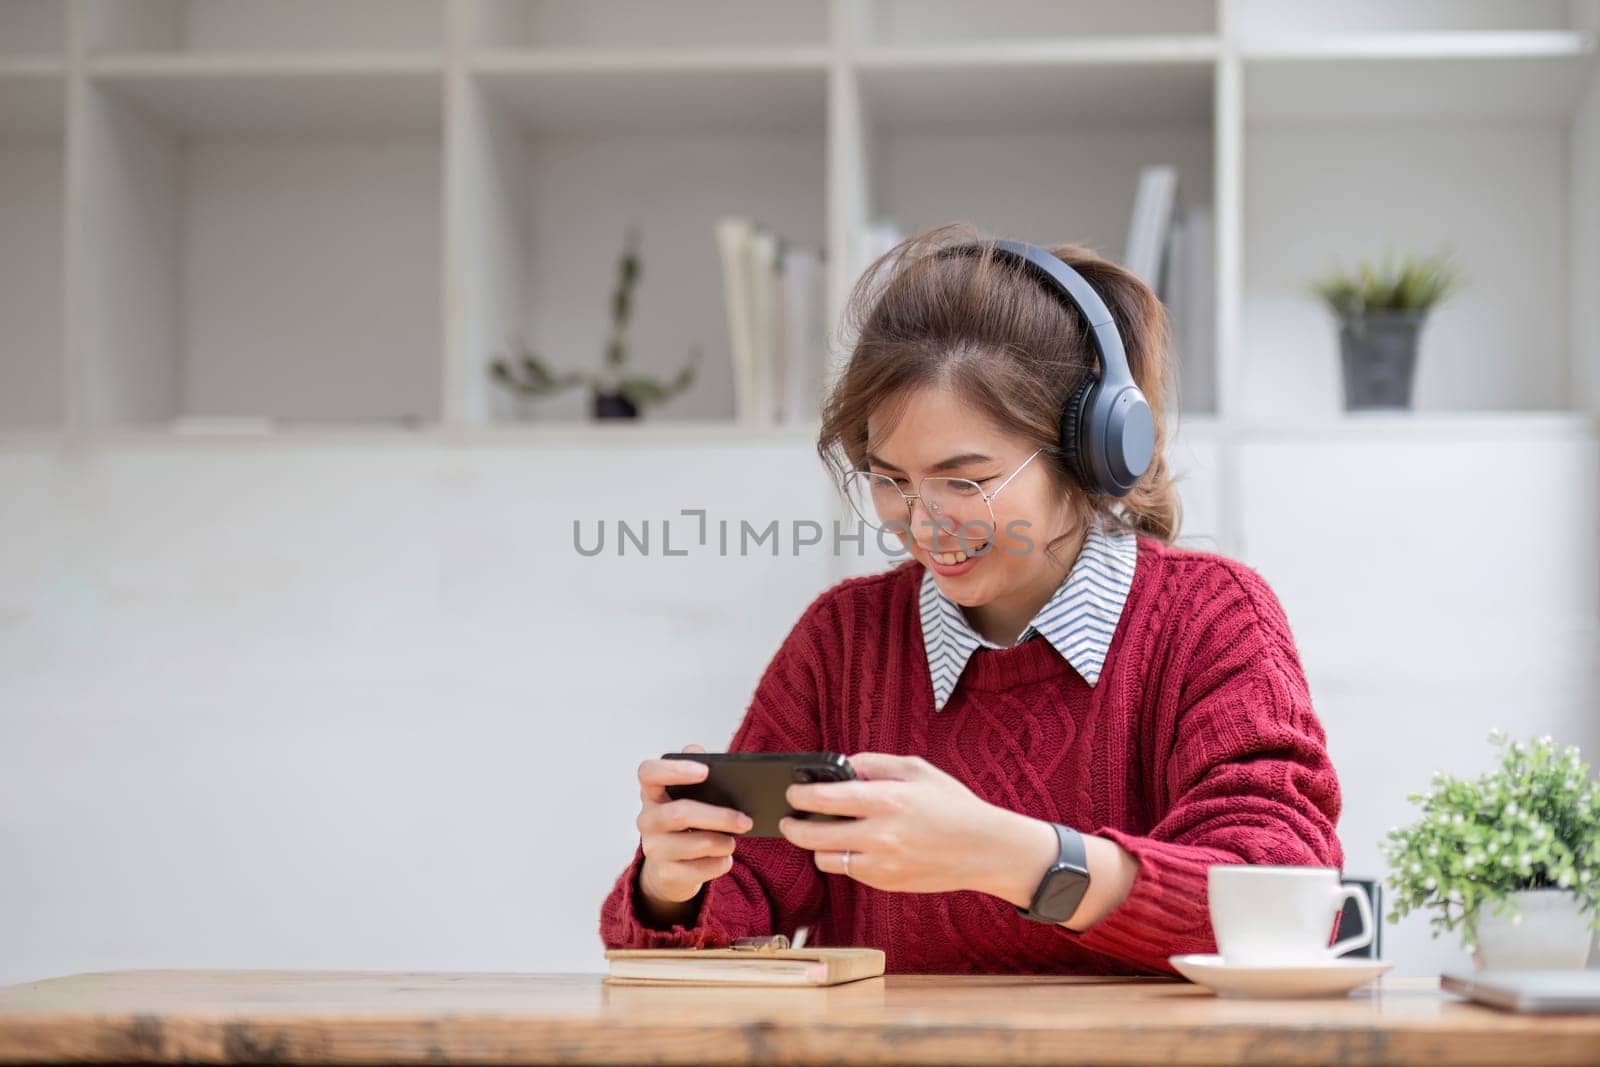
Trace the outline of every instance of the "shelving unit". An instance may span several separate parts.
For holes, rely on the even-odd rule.
[[[0,323],[5,323],[5,336],[0,341],[0,429],[51,430],[61,426],[64,401],[62,355],[66,309],[63,285],[64,187],[63,131],[65,127],[67,71],[59,9],[50,0],[8,0],[0,5]]]
[[[1334,327],[1304,284],[1332,264],[1397,248],[1456,246],[1471,288],[1437,314],[1425,333],[1416,421],[1457,413],[1563,419],[1595,411],[1600,369],[1594,214],[1584,195],[1600,178],[1594,0],[1278,4],[1267,0],[993,0],[108,0],[0,0],[0,306],[13,328],[0,356],[0,431],[52,429],[80,438],[226,415],[370,430],[376,422],[458,434],[513,419],[519,410],[490,386],[486,363],[520,339],[561,367],[596,366],[623,226],[640,224],[644,270],[630,341],[642,369],[669,373],[698,342],[707,354],[696,386],[652,417],[698,421],[732,418],[733,396],[714,219],[741,212],[827,251],[829,324],[862,266],[858,235],[881,216],[912,232],[953,218],[1038,241],[1080,241],[1119,256],[1140,166],[1176,163],[1185,203],[1212,215],[1214,259],[1180,363],[1182,411],[1217,442],[1286,419],[1284,431],[1340,419]],[[539,419],[582,419],[578,391],[537,405]]]

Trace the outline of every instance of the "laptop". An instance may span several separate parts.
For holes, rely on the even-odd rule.
[[[1600,1012],[1600,970],[1490,970],[1448,973],[1441,976],[1441,988],[1478,1002],[1514,1012],[1533,1013],[1569,1013]]]

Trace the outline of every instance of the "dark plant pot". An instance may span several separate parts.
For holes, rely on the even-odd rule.
[[[1407,409],[1411,407],[1420,332],[1426,317],[1426,311],[1379,311],[1340,319],[1340,345],[1345,410],[1382,409]]]
[[[596,419],[637,418],[639,413],[637,407],[623,394],[596,391],[593,395],[593,415]]]

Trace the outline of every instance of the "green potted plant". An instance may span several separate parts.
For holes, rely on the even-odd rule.
[[[1446,250],[1427,256],[1408,254],[1396,261],[1391,250],[1379,266],[1363,260],[1351,273],[1338,269],[1312,283],[1311,290],[1333,312],[1339,327],[1343,389],[1346,410],[1410,408],[1420,334],[1431,308],[1459,289],[1461,276]]]
[[[1498,767],[1473,780],[1436,773],[1430,790],[1407,796],[1423,813],[1411,826],[1391,829],[1379,846],[1388,861],[1394,907],[1387,917],[1391,923],[1412,911],[1427,908],[1438,912],[1429,920],[1433,936],[1458,929],[1478,968],[1584,968],[1594,932],[1600,931],[1600,796],[1576,747],[1559,748],[1549,737],[1515,743],[1496,730],[1489,739],[1502,752]]]
[[[673,377],[663,382],[643,375],[628,374],[625,333],[632,306],[632,293],[642,274],[636,226],[625,229],[624,249],[618,263],[618,276],[611,300],[612,329],[605,348],[603,368],[597,374],[578,371],[555,372],[519,338],[514,354],[495,356],[490,365],[491,379],[518,397],[535,398],[556,394],[574,385],[588,385],[592,393],[592,411],[595,418],[634,418],[647,406],[658,404],[682,392],[693,382],[703,349],[698,345],[692,346],[688,360]]]

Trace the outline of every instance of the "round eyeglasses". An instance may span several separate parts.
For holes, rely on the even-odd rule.
[[[869,471],[852,471],[844,477],[842,487],[854,510],[865,523],[877,530],[886,530],[910,537],[917,525],[914,519],[914,505],[920,500],[927,515],[921,524],[935,531],[935,537],[955,537],[964,551],[970,546],[988,545],[998,527],[991,501],[1041,453],[1041,449],[1034,452],[991,492],[985,492],[980,484],[970,479],[928,475],[918,482],[915,493],[904,493],[899,479]]]

